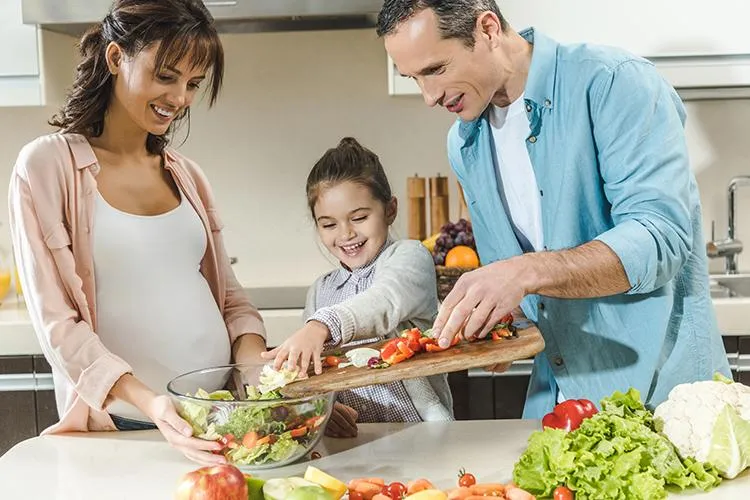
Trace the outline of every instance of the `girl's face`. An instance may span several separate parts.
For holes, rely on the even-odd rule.
[[[158,43],[148,47],[131,57],[124,53],[114,42],[108,47],[107,58],[110,69],[115,76],[113,101],[110,106],[121,109],[139,129],[155,135],[164,135],[173,120],[182,114],[192,103],[206,74],[206,70],[194,67],[189,56],[185,57],[177,64],[156,71],[155,57],[158,49]]]
[[[373,197],[369,188],[359,183],[348,181],[331,186],[321,187],[318,198],[313,208],[318,234],[329,252],[348,268],[353,269],[367,265],[375,258],[387,239],[389,227],[395,219],[397,211],[397,203],[395,198],[385,204]]]

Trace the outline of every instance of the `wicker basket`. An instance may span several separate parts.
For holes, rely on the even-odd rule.
[[[438,299],[442,302],[455,285],[460,276],[465,273],[474,270],[474,268],[461,268],[455,267],[435,266],[437,281],[437,291]]]

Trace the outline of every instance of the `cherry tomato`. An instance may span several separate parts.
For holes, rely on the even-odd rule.
[[[573,492],[568,488],[564,486],[559,486],[554,490],[553,495],[553,500],[573,500],[574,496]]]
[[[388,491],[386,494],[393,500],[402,500],[406,496],[407,492],[407,487],[403,483],[397,482],[392,482],[387,486]]]
[[[324,365],[330,367],[337,368],[340,363],[341,359],[335,356],[328,356],[324,358]]]
[[[467,473],[463,468],[459,472],[459,478],[458,483],[459,487],[468,487],[472,486],[476,484],[476,479],[474,475],[470,473]]]
[[[364,496],[361,492],[355,491],[350,490],[348,496],[349,500],[364,500]]]

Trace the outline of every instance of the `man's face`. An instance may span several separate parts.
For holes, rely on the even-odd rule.
[[[439,105],[456,114],[465,122],[478,118],[486,108],[497,90],[497,78],[493,70],[492,51],[497,48],[500,32],[498,27],[494,37],[488,34],[486,24],[479,23],[475,31],[475,46],[469,49],[461,39],[443,39],[440,34],[437,17],[431,9],[425,9],[400,24],[395,32],[385,36],[385,48],[401,74],[414,79],[421,89],[425,102],[430,106]]]

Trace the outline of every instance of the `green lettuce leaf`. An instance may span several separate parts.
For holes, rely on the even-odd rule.
[[[719,484],[720,480],[716,468],[690,460],[681,460],[674,447],[668,439],[656,432],[653,416],[641,402],[639,392],[632,388],[626,393],[616,392],[601,402],[602,411],[590,418],[584,420],[578,429],[569,433],[556,429],[545,429],[532,434],[527,449],[514,467],[514,482],[520,487],[541,498],[549,497],[558,485],[565,485],[574,491],[577,500],[604,500],[631,499],[656,500],[666,498],[667,488],[680,489],[695,488],[707,490]]]

